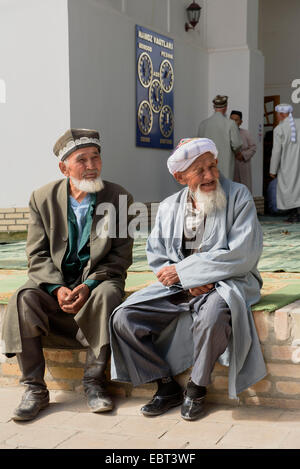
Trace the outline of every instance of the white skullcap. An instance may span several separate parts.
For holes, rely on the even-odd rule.
[[[292,113],[293,112],[293,108],[291,105],[287,104],[280,104],[275,107],[275,111],[279,113],[289,113],[289,119],[291,131],[291,140],[294,144],[296,142],[297,138],[297,134],[295,124]]]
[[[168,159],[167,164],[169,171],[173,176],[175,172],[180,172],[184,171],[200,156],[207,152],[212,153],[216,160],[218,155],[218,151],[213,141],[209,139],[205,138],[186,138],[181,140],[174,151]]]

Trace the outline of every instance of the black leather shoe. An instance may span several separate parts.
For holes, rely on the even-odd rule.
[[[144,416],[157,416],[162,414],[166,412],[170,409],[177,406],[181,405],[183,400],[183,394],[181,391],[175,394],[167,396],[163,396],[155,395],[154,396],[151,401],[141,408],[141,411]]]
[[[36,391],[30,390],[26,390],[22,397],[20,405],[15,409],[13,417],[12,417],[14,421],[25,421],[34,419],[42,409],[46,408],[49,404],[49,394],[48,390],[44,390],[44,389]]]
[[[191,398],[186,395],[185,394],[183,403],[181,407],[181,415],[183,419],[190,421],[195,420],[204,415],[204,408],[205,396],[198,398]]]
[[[97,413],[109,411],[113,409],[114,405],[104,386],[100,385],[90,385],[85,388],[85,394],[87,398],[87,404],[89,408],[92,412]]]

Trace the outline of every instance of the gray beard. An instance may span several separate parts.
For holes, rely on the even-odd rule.
[[[210,215],[216,208],[216,211],[221,211],[225,209],[227,202],[225,194],[223,189],[219,181],[217,181],[217,185],[216,190],[207,193],[200,190],[199,185],[195,192],[191,192],[193,198],[196,204],[197,209],[202,211],[206,216]]]
[[[104,184],[100,175],[99,177],[93,180],[81,179],[83,180],[78,180],[73,177],[70,177],[71,180],[73,184],[77,190],[89,193],[95,193],[100,191],[104,188]]]

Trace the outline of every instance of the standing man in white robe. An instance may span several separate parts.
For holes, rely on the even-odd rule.
[[[292,106],[287,104],[281,104],[275,107],[279,124],[274,130],[273,137],[273,146],[270,167],[270,176],[273,180],[277,175],[277,191],[276,195],[277,203],[277,208],[281,210],[285,210],[294,209],[287,221],[293,223],[300,222],[300,143],[299,137],[300,135],[300,119],[294,119],[292,114],[293,110]]]
[[[227,118],[226,115],[228,103],[228,97],[226,96],[217,95],[213,100],[214,114],[210,117],[199,124],[198,137],[202,137],[210,139],[214,142],[219,153],[219,164],[218,162],[219,169],[225,177],[233,180],[234,175],[235,155],[241,148],[243,143],[237,126],[235,122]]]
[[[147,242],[147,254],[149,265],[157,276],[158,282],[130,296],[114,313],[110,323],[112,355],[111,366],[111,378],[118,381],[130,381],[135,386],[156,380],[158,388],[152,400],[141,409],[144,416],[160,415],[175,406],[181,405],[181,417],[187,420],[195,420],[203,414],[206,389],[211,381],[211,373],[217,360],[229,366],[229,394],[232,398],[265,376],[266,370],[251,311],[251,305],[259,301],[262,282],[256,267],[262,250],[262,234],[252,196],[245,186],[224,178],[218,171],[216,145],[209,139],[183,139],[168,160],[168,168],[177,181],[187,187],[171,196],[160,204],[154,228]],[[190,379],[184,392],[172,377],[193,366]]]
[[[235,160],[234,181],[241,183],[246,185],[252,193],[252,181],[251,160],[254,155],[256,151],[256,145],[251,136],[248,130],[241,128],[243,122],[242,117],[242,112],[233,110],[230,115],[230,119],[235,121],[239,129],[240,135],[242,139],[243,143],[242,147],[239,152],[237,152],[235,156]]]

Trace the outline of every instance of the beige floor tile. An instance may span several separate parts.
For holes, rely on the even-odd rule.
[[[111,414],[110,412],[106,413],[90,413],[92,412],[85,413],[77,413],[62,426],[65,428],[72,428],[78,431],[90,431],[102,433],[109,431],[127,417],[121,416],[116,416]]]
[[[120,449],[180,449],[185,448],[186,442],[184,438],[173,440],[172,441],[162,440],[162,438],[156,438],[134,437],[130,437],[127,441],[123,441],[119,448]]]
[[[51,403],[55,403],[56,407],[63,407],[64,410],[68,410],[80,412],[87,412],[88,409],[85,396],[83,394],[67,391],[50,391],[50,399]]]
[[[2,444],[6,444],[7,440],[14,435],[18,433],[18,427],[12,422],[9,422],[5,423],[0,423],[0,443]]]
[[[121,422],[112,428],[110,432],[126,435],[139,436],[146,435],[150,438],[158,438],[166,432],[173,428],[177,423],[177,421],[173,419],[164,419],[157,417],[153,418],[149,418],[142,416],[135,417],[133,416],[128,416]]]
[[[134,416],[141,415],[140,410],[141,408],[145,403],[146,402],[144,398],[128,398],[126,399],[115,399],[115,414],[118,415]]]
[[[231,427],[231,423],[209,422],[203,422],[203,420],[199,420],[191,422],[182,421],[179,423],[172,429],[163,435],[162,439],[170,440],[183,437],[187,441],[189,445],[193,445],[194,448],[198,447],[202,447],[206,445],[214,445],[229,431]]]
[[[15,449],[15,447],[13,446],[8,445],[4,444],[1,444],[0,442],[0,450],[7,450],[5,449],[10,450]],[[2,453],[2,457],[4,456]]]
[[[278,424],[281,425],[285,425],[289,427],[294,426],[300,427],[300,411],[295,411],[297,410],[293,411],[283,411],[278,419]]]
[[[300,429],[291,429],[287,434],[279,446],[280,449],[300,449]]]
[[[242,423],[261,422],[270,423],[278,421],[283,411],[282,409],[271,408],[255,407],[241,407],[243,406],[233,409],[232,414],[232,418],[233,422],[237,424]]]
[[[11,419],[14,410],[20,402],[24,389],[23,387],[18,387],[14,388],[0,388],[0,422],[4,423],[9,421]]]
[[[109,435],[104,433],[84,431],[85,432],[79,432],[63,442],[57,446],[57,449],[116,449],[120,447],[125,444],[128,439],[128,437],[121,435],[113,434],[115,435]]]
[[[5,442],[6,444],[15,446],[19,447],[23,447],[39,449],[51,449],[55,448],[58,444],[69,438],[76,433],[76,430],[64,430],[56,428],[49,427],[45,427],[37,426],[33,428],[32,426],[27,426],[23,424],[18,424],[18,433],[9,438]]]
[[[243,424],[235,424],[225,436],[219,441],[218,445],[220,448],[227,447],[235,448],[237,447],[244,446],[248,448],[265,449],[271,449],[278,448],[280,444],[288,433],[288,429],[281,429],[272,423],[268,424],[259,422],[255,425]]]
[[[37,417],[33,420],[26,423],[24,425],[40,426],[44,427],[47,426],[55,428],[56,427],[64,427],[62,426],[68,427],[68,423],[70,419],[74,417],[78,413],[74,412],[61,410],[57,410],[56,407],[50,404],[48,408],[40,412]]]
[[[220,406],[210,405],[210,404],[206,406],[206,412],[204,416],[201,420],[203,422],[210,422],[231,423],[232,421],[233,408],[225,406]]]

